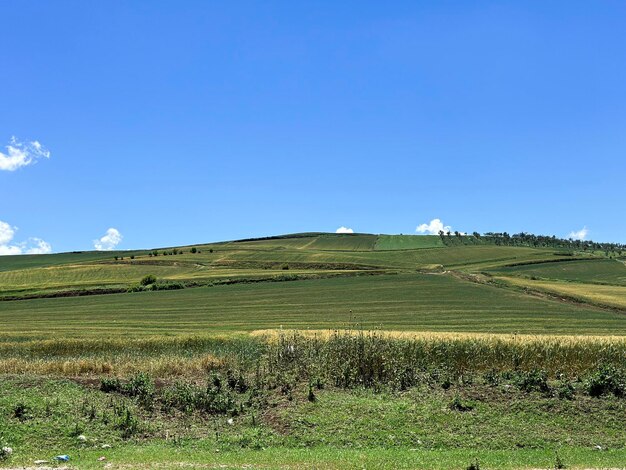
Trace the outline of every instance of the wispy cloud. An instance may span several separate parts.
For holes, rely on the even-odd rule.
[[[4,221],[0,221],[0,255],[40,254],[44,254],[51,253],[52,249],[50,244],[39,238],[32,237],[23,242],[14,242],[14,239],[17,228],[12,226]]]
[[[7,154],[0,152],[0,170],[7,171],[14,171],[22,167],[33,164],[40,158],[50,158],[50,153],[39,141],[34,141],[23,143],[12,137],[9,144],[6,146]]]
[[[94,241],[94,248],[99,251],[109,251],[114,249],[122,241],[123,237],[119,231],[115,228],[109,228],[106,232],[104,236]]]
[[[586,226],[581,229],[577,231],[571,231],[568,237],[575,240],[585,240],[589,232],[589,231]]]
[[[342,226],[337,229],[336,228],[336,233],[346,233],[350,234],[354,233],[354,230],[351,228],[349,228]]]
[[[416,232],[424,234],[437,235],[441,231],[445,232],[452,231],[452,227],[444,225],[440,219],[436,218],[432,220],[427,224],[425,223],[420,225],[416,228]]]

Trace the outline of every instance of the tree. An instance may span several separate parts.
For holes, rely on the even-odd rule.
[[[197,253],[197,249],[196,247],[192,247],[190,251],[190,253],[194,253],[193,254]]]
[[[141,279],[140,283],[142,286],[146,286],[157,283],[157,279],[155,275],[150,274],[145,276]]]

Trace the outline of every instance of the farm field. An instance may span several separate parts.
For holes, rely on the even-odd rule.
[[[592,260],[574,261],[555,263],[532,264],[526,265],[500,268],[494,271],[504,275],[512,275],[545,279],[559,280],[589,283],[612,284],[626,286],[626,265],[624,261],[617,260],[597,259]]]
[[[411,235],[379,235],[375,245],[375,250],[404,250],[424,248],[444,247],[444,243],[439,236],[435,236],[429,235],[416,237]]]
[[[603,285],[575,282],[549,281],[528,279],[522,279],[514,277],[501,277],[500,279],[512,285],[563,296],[566,298],[572,299],[594,305],[601,305],[621,309],[626,309],[626,286]]]
[[[476,271],[496,268],[508,264],[550,261],[567,259],[566,254],[552,250],[521,247],[475,246],[444,246],[440,237],[426,236],[304,234],[266,239],[219,243],[194,246],[195,252],[190,247],[172,248],[158,250],[108,253],[75,253],[56,255],[24,256],[7,256],[0,260],[0,298],[50,296],[61,293],[108,289],[124,290],[138,283],[144,275],[154,275],[162,280],[198,285],[237,280],[325,277],[333,275],[351,275],[359,271],[397,273],[421,270],[442,271],[451,269]]]
[[[74,468],[102,468],[101,455],[114,467],[143,468],[217,467],[309,468],[312,461],[321,468],[465,468],[478,461],[481,468],[554,468],[559,461],[569,468],[618,467],[626,457],[626,441],[622,424],[626,418],[626,306],[620,261],[594,253],[473,243],[448,245],[439,237],[308,234],[127,252],[0,257],[0,299],[0,313],[0,444],[11,447],[14,453],[0,465],[12,468],[67,453]],[[575,302],[569,297],[585,295],[584,302]]]
[[[243,332],[268,328],[337,328],[354,326],[394,330],[572,334],[626,334],[624,315],[583,305],[577,306],[460,280],[452,276],[431,274],[397,274],[265,283],[248,283],[167,291],[0,302],[0,320],[4,327],[1,336],[16,334],[41,338],[59,335],[81,336],[96,335],[121,335],[136,336],[156,334]],[[90,325],[89,329],[82,328],[87,317]]]

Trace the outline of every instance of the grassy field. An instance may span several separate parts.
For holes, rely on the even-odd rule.
[[[75,468],[102,468],[101,455],[115,468],[155,468],[206,467],[319,468],[468,468],[474,461],[482,468],[555,468],[559,462],[569,468],[620,467],[626,459],[623,423],[626,419],[626,295],[622,262],[594,255],[557,250],[477,244],[445,246],[439,237],[309,233],[263,239],[207,244],[158,250],[158,257],[146,251],[0,257],[0,297],[60,295],[65,297],[0,301],[0,445],[13,447],[11,458],[0,457],[0,466],[17,467],[69,452]],[[141,292],[129,292],[149,273],[161,283],[177,283],[177,290],[159,290],[151,283]],[[116,294],[71,296],[98,293],[101,288],[117,288]]]
[[[0,257],[0,272],[5,271],[51,266],[66,265],[104,260],[109,260],[116,256],[129,255],[128,252],[111,251],[107,252],[90,251],[90,252],[61,253],[57,254],[35,255],[18,255],[4,256]]]
[[[112,287],[127,288],[138,283],[147,274],[155,275],[159,279],[169,281],[200,282],[204,281],[269,279],[287,276],[312,275],[327,276],[353,273],[355,270],[325,269],[305,269],[291,268],[288,272],[278,267],[260,269],[251,267],[207,266],[184,261],[172,262],[157,262],[149,263],[138,260],[130,262],[102,262],[95,264],[66,265],[58,267],[34,268],[30,269],[0,272],[1,295],[13,295],[17,296],[40,293],[42,294],[67,290],[85,290]]]
[[[626,265],[623,261],[603,259],[590,259],[590,260],[555,263],[535,264],[501,268],[495,271],[500,274],[530,277],[538,279],[546,279],[572,281],[582,283],[589,283],[610,284],[626,286]]]
[[[626,286],[604,285],[600,285],[585,283],[523,279],[512,277],[499,277],[499,279],[511,285],[524,288],[532,289],[539,292],[544,292],[560,296],[564,298],[586,303],[590,305],[601,305],[622,310],[626,310]]]
[[[269,283],[240,284],[169,291],[0,302],[0,321],[3,325],[2,335],[30,335],[39,339],[61,335],[68,337],[114,335],[130,336],[159,334],[239,332],[268,328],[333,328],[358,324],[365,328],[381,328],[395,330],[490,332],[507,333],[594,334],[626,334],[626,323],[622,314],[600,310],[591,306],[575,305],[533,297],[521,293],[465,281],[446,275],[401,274]],[[83,328],[87,319],[90,328]]]
[[[425,236],[403,235],[379,235],[375,245],[375,250],[407,250],[423,248],[428,248],[443,247],[444,243],[439,236]]]
[[[101,468],[107,463],[117,468],[178,468],[182,466],[197,468],[242,468],[310,468],[313,461],[315,468],[383,468],[464,469],[476,461],[484,468],[554,468],[557,454],[567,468],[620,467],[626,456],[621,425],[626,417],[624,402],[616,399],[595,400],[583,397],[565,401],[501,386],[453,387],[447,390],[419,387],[399,395],[386,392],[317,390],[314,403],[306,399],[306,390],[295,390],[291,399],[279,395],[272,398],[272,406],[256,415],[236,415],[229,425],[228,416],[216,416],[208,421],[199,413],[171,413],[161,409],[146,410],[132,398],[108,393],[67,380],[44,380],[31,377],[7,377],[0,380],[0,422],[4,436],[13,436],[14,453],[11,465],[30,465],[36,459],[49,459],[56,455],[69,453],[76,468]],[[134,428],[132,437],[124,437],[126,413],[131,413]],[[469,411],[456,411],[449,406],[459,400],[474,407]],[[19,417],[15,417],[15,403],[21,404]],[[549,410],[558,415],[558,419],[548,419]],[[97,462],[102,455],[107,462]]]

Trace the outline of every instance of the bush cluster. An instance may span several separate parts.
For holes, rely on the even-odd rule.
[[[258,394],[258,387],[251,388],[247,380],[241,372],[235,373],[229,370],[224,376],[215,372],[209,377],[205,386],[182,382],[177,382],[170,386],[157,390],[153,381],[148,375],[140,373],[132,377],[125,383],[117,378],[102,378],[100,388],[105,393],[118,393],[135,399],[139,405],[150,410],[156,406],[167,412],[175,410],[186,412],[202,412],[210,414],[228,414],[232,416],[236,415],[246,407],[251,406],[252,398]]]

